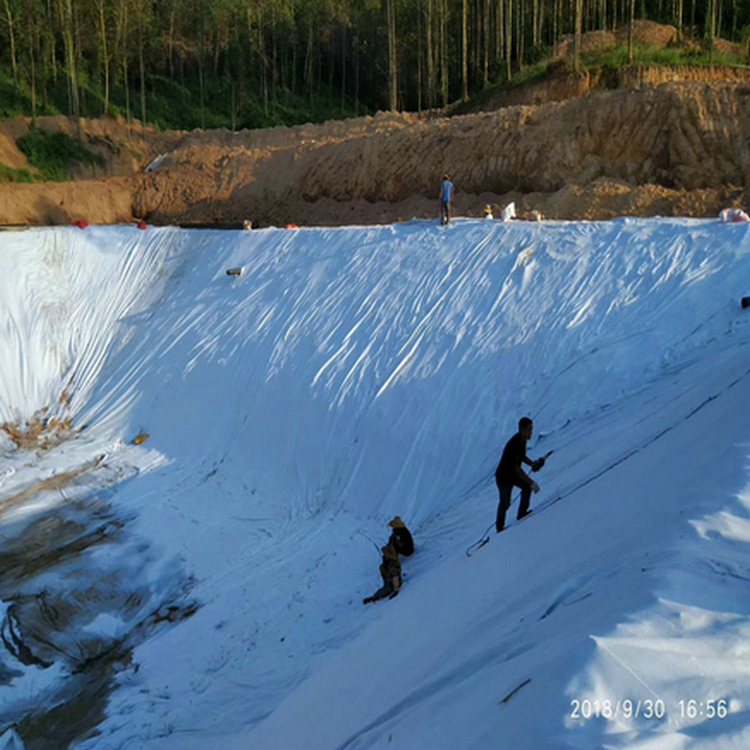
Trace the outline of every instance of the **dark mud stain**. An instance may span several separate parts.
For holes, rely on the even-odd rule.
[[[119,659],[99,663],[82,673],[72,676],[61,690],[52,697],[54,707],[26,714],[14,727],[23,741],[26,750],[56,750],[69,747],[74,741],[78,742],[99,735],[97,727],[105,718],[108,699],[115,687],[116,674],[130,664],[130,653],[120,655]]]
[[[114,540],[123,523],[117,518],[90,531],[83,523],[69,519],[65,520],[58,517],[47,517],[38,521],[33,522],[22,539],[13,539],[0,553],[0,588],[4,589],[7,584],[20,583],[50,568],[78,555],[85,550],[95,545]]]
[[[0,684],[9,685],[27,669],[62,666],[65,674],[14,714],[12,708],[0,708],[0,733],[13,726],[28,750],[61,750],[76,742],[96,736],[110,697],[118,683],[118,673],[138,671],[132,660],[132,649],[162,628],[171,627],[195,614],[199,605],[188,598],[194,582],[178,572],[155,592],[144,575],[138,575],[150,556],[148,546],[127,533],[128,518],[117,516],[106,498],[101,493],[36,514],[32,521],[14,523],[0,540],[0,599],[8,605],[0,630]],[[39,483],[0,504],[0,510],[21,504],[35,495],[35,491],[53,489],[44,483]],[[87,627],[101,614],[119,626],[108,635]],[[64,475],[56,475],[55,486],[83,473],[77,469]],[[114,554],[100,558],[94,553],[108,545]],[[127,561],[127,570],[118,569],[117,560]],[[88,469],[97,466],[97,460],[84,465]]]

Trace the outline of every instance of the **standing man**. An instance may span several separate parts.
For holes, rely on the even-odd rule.
[[[440,189],[441,223],[441,225],[445,225],[449,224],[450,218],[450,204],[453,196],[454,186],[447,174],[444,174]]]
[[[533,511],[529,509],[531,492],[539,492],[539,485],[526,474],[522,467],[522,463],[529,465],[534,473],[543,467],[545,459],[541,458],[535,461],[530,460],[526,454],[526,446],[533,433],[533,424],[531,418],[524,417],[519,420],[519,431],[507,442],[495,473],[495,478],[500,497],[497,513],[496,524],[496,532],[500,532],[504,530],[506,512],[510,506],[512,490],[514,486],[521,488],[521,498],[517,516],[518,521]]]

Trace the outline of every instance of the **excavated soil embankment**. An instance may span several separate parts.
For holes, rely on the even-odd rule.
[[[402,115],[381,116],[332,135],[324,126],[304,128],[272,143],[262,142],[258,133],[219,137],[210,133],[191,133],[166,157],[158,170],[144,177],[135,194],[134,211],[154,222],[197,221],[233,222],[249,219],[258,224],[370,222],[436,215],[436,190],[443,172],[449,172],[457,188],[456,212],[479,216],[485,203],[501,204],[515,198],[521,212],[536,209],[553,218],[606,218],[625,213],[640,215],[664,214],[715,215],[723,205],[742,203],[750,172],[750,147],[744,134],[750,131],[750,86],[734,83],[669,83],[632,90],[601,91],[571,101],[507,108],[491,112],[428,120]]]
[[[521,215],[535,209],[551,219],[605,219],[622,214],[714,216],[723,206],[750,204],[750,141],[750,82],[740,81],[644,83],[637,88],[591,91],[584,97],[450,117],[389,113],[350,121],[234,133],[223,131],[160,134],[115,123],[82,123],[82,133],[102,152],[115,154],[108,167],[109,175],[63,183],[0,186],[0,223],[60,224],[84,218],[94,223],[120,223],[143,217],[151,223],[239,223],[248,218],[255,225],[376,223],[437,215],[437,187],[445,171],[456,184],[455,214],[479,216],[487,202],[497,208],[514,199]],[[0,139],[0,156],[17,168],[25,165],[13,152],[7,123]],[[162,157],[152,171],[142,171],[158,154]],[[655,74],[642,72],[639,81],[651,81]]]

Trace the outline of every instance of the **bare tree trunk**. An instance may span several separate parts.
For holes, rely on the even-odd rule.
[[[45,40],[45,45],[49,55],[49,69],[51,69],[53,82],[57,85],[57,77],[58,71],[56,51],[56,44],[54,34],[50,31],[48,29],[44,36]],[[47,0],[47,9],[46,13],[48,18],[52,19],[54,15],[53,6],[53,0]],[[46,88],[45,91],[45,106],[47,102],[46,99]]]
[[[199,84],[199,94],[201,118],[201,128],[205,130],[205,26],[205,19],[201,24],[198,48],[198,62]]]
[[[426,38],[427,56],[427,105],[429,109],[435,106],[436,98],[435,52],[434,47],[434,43],[433,28],[435,16],[434,11],[434,4],[435,0],[427,0]]]
[[[168,39],[169,63],[169,75],[170,79],[174,80],[174,41],[175,19],[175,11],[173,7],[170,17]]]
[[[739,2],[736,0],[732,0],[732,41],[735,42],[737,41],[737,15],[740,9],[739,6]],[[682,8],[682,0],[680,0],[680,8]]]
[[[385,5],[387,20],[388,54],[388,76],[389,98],[389,108],[393,111],[398,110],[398,85],[397,62],[396,25],[395,0],[385,0]]]
[[[507,0],[507,4],[505,10],[505,46],[506,68],[507,81],[510,82],[512,79],[512,38],[513,34],[512,30],[513,26],[512,22],[513,18],[513,0]]]
[[[423,15],[420,1],[417,7],[417,12],[416,16],[417,20],[417,111],[421,113],[423,102],[423,36],[422,31]]]
[[[483,58],[483,87],[487,87],[489,83],[490,29],[490,0],[484,0],[483,44],[484,51]]]
[[[449,98],[448,58],[447,39],[447,25],[448,19],[447,0],[440,0],[440,44],[441,66],[441,80],[442,102],[444,107],[447,106]]]
[[[545,19],[546,5],[543,1],[542,3],[541,1],[539,9],[539,19],[538,40],[538,44],[541,45],[543,44],[543,35]]]
[[[99,0],[98,5],[98,12],[99,27],[104,74],[104,114],[106,117],[109,113],[110,82],[109,63],[109,55],[107,31],[106,27],[105,8],[104,0]]]
[[[276,7],[274,3],[271,7],[272,18],[271,25],[271,99],[275,114],[277,99],[276,91],[277,85],[277,62],[278,58],[277,45],[277,36]],[[331,55],[332,60],[330,68],[329,79],[329,90],[333,89],[333,55]]]
[[[310,99],[311,105],[314,100],[313,90],[314,90],[313,82],[314,66],[314,41],[313,24],[311,19],[310,23],[304,65],[304,76],[305,86],[310,94]]]
[[[504,0],[497,0],[496,8],[495,29],[495,41],[494,58],[498,65],[498,67],[504,56]]]
[[[574,49],[574,68],[577,73],[580,69],[580,60],[582,37],[582,27],[583,5],[582,0],[575,0],[575,26]]]
[[[258,51],[261,59],[262,79],[262,94],[264,105],[264,112],[267,117],[269,112],[268,70],[268,60],[265,47],[265,40],[263,34],[263,22],[261,13],[258,19]]]
[[[554,56],[558,54],[559,39],[560,37],[558,20],[560,12],[559,8],[561,0],[554,0],[553,9],[552,32]]]
[[[75,58],[76,78],[78,82],[80,72],[85,69],[82,52],[80,21],[80,14],[73,13],[71,8],[72,28],[74,41],[73,48]],[[78,99],[78,118],[76,122],[76,132],[79,139],[81,138],[80,123],[80,118],[85,109],[86,89],[82,85],[77,85]]]
[[[343,116],[345,108],[346,71],[346,26],[342,23],[342,36],[341,55],[342,61],[341,84],[341,112]]]
[[[354,60],[355,64],[354,79],[355,116],[357,116],[359,112],[359,94],[360,72],[360,62],[359,39],[357,32],[355,30],[354,46],[355,56]]]
[[[291,90],[297,93],[297,86],[296,82],[297,78],[297,59],[298,45],[296,44],[297,28],[295,24],[294,34],[294,38],[291,45]],[[292,16],[295,13],[294,2],[292,2]]]
[[[29,11],[29,16],[27,26],[27,30],[29,42],[28,48],[29,52],[30,93],[31,101],[32,119],[32,123],[36,123],[36,67],[35,46],[38,40],[38,29],[37,20],[32,11]]]
[[[64,44],[67,68],[68,68],[68,79],[69,107],[71,116],[78,118],[80,115],[80,103],[78,87],[73,27],[73,11],[72,0],[60,0],[60,8],[62,24],[62,33]]]
[[[722,19],[723,11],[723,3],[719,0],[713,0],[714,4],[716,8],[716,22],[714,26],[714,36],[722,37],[722,31],[723,17]]]
[[[541,2],[539,9],[539,19],[538,40],[538,44],[543,44],[543,34],[545,19],[545,3]]]
[[[146,108],[145,75],[144,52],[143,27],[143,20],[141,17],[139,27],[139,57],[140,79],[140,92],[141,114],[141,121],[143,126],[145,126],[147,117]]]
[[[214,34],[213,41],[213,71],[214,79],[219,79],[219,61],[221,49],[221,45],[217,34]]]
[[[468,40],[467,25],[468,19],[467,0],[462,0],[462,88],[462,101],[468,101]]]
[[[691,7],[691,20],[690,24],[691,32],[691,38],[695,39],[695,18],[696,4],[696,0],[692,0]]]
[[[131,118],[130,100],[129,93],[128,68],[127,61],[127,57],[126,53],[123,57],[123,71],[125,91],[126,121],[130,124]]]
[[[120,12],[117,17],[117,26],[116,39],[122,46],[122,66],[125,100],[126,114],[126,119],[129,125],[131,118],[129,87],[128,54],[128,2],[122,2],[120,6]]]
[[[634,57],[633,49],[634,33],[635,9],[635,0],[630,0],[630,13],[628,33],[628,61],[632,66]]]
[[[471,75],[475,81],[482,67],[482,49],[483,47],[482,24],[483,16],[478,11],[482,6],[485,0],[470,0],[474,4],[469,10],[469,32],[473,37],[471,44],[472,55],[470,76]]]
[[[17,92],[19,88],[19,83],[17,66],[16,47],[15,41],[14,22],[13,15],[10,7],[9,0],[4,0],[7,21],[9,32],[9,39],[11,55],[12,69],[14,85]]]
[[[517,0],[517,9],[516,20],[517,24],[516,28],[517,50],[518,71],[523,71],[524,66],[525,48],[525,38],[524,29],[525,9],[524,0]]]

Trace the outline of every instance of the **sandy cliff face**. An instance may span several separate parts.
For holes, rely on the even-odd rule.
[[[750,171],[750,149],[745,135],[750,124],[750,87],[729,85],[672,84],[638,90],[605,92],[566,102],[533,107],[515,107],[491,113],[445,119],[351,142],[326,145],[313,154],[298,155],[288,172],[304,197],[358,198],[400,200],[414,193],[432,192],[443,170],[450,172],[458,188],[467,192],[556,191],[568,184],[585,184],[604,176],[639,184],[650,183],[687,190],[731,184],[746,185]]]
[[[157,136],[142,149],[149,159],[157,152],[165,155],[157,169],[117,180],[49,186],[0,187],[0,221],[55,222],[50,206],[65,206],[61,216],[111,222],[143,217],[154,223],[231,222],[319,224],[366,223],[436,215],[437,188],[442,174],[448,171],[456,186],[456,212],[478,216],[486,202],[498,206],[514,198],[522,211],[536,209],[554,218],[606,218],[623,213],[713,215],[724,205],[741,205],[750,180],[750,86],[743,83],[672,82],[626,90],[594,91],[581,98],[452,117],[425,117],[394,113],[341,122],[238,133],[198,131],[188,135]],[[14,201],[1,196],[25,191],[29,194]],[[126,196],[115,199],[107,190]],[[33,204],[47,208],[41,214]]]
[[[399,214],[429,215],[434,212],[437,187],[443,172],[448,172],[456,185],[458,210],[481,211],[479,203],[535,193],[534,201],[556,214],[551,196],[563,190],[573,200],[572,186],[589,186],[582,196],[612,192],[614,197],[652,185],[662,210],[674,204],[690,211],[685,192],[702,191],[720,203],[730,199],[750,181],[750,87],[740,84],[671,83],[637,89],[597,92],[576,100],[432,120],[405,117],[382,117],[330,136],[322,125],[264,142],[257,132],[219,141],[210,133],[192,135],[176,148],[158,171],[147,177],[137,189],[136,211],[157,221],[200,220],[210,208],[213,220],[301,221],[310,214],[310,206],[324,201],[330,215],[332,203],[359,218],[368,203],[376,214],[386,203]],[[572,213],[588,215],[586,206]]]

